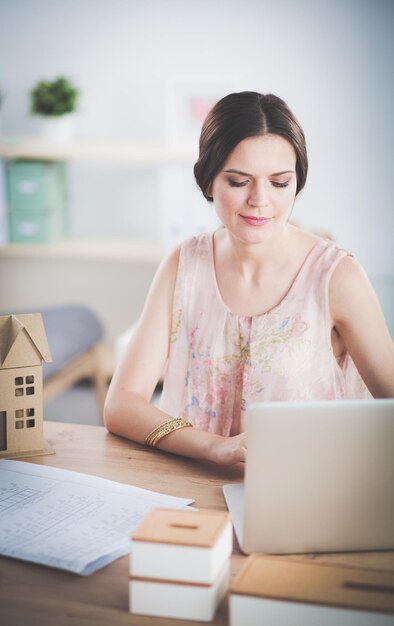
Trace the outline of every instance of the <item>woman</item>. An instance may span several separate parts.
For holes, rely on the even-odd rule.
[[[228,465],[245,460],[245,407],[253,401],[320,400],[394,396],[394,348],[377,299],[358,261],[334,243],[288,224],[295,198],[305,184],[308,165],[304,133],[288,106],[276,96],[244,92],[228,95],[215,105],[203,125],[200,141],[200,155],[193,172],[206,200],[212,201],[223,226],[212,234],[191,238],[171,253],[162,263],[153,282],[139,324],[111,384],[105,408],[106,427],[116,434],[175,453]],[[148,403],[166,365],[166,373],[160,409]]]

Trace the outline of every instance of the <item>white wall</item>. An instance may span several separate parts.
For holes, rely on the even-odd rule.
[[[167,81],[174,76],[209,79],[219,77],[234,82],[237,88],[276,93],[287,101],[303,124],[309,148],[310,172],[307,185],[297,202],[293,216],[307,227],[328,229],[338,241],[355,253],[370,275],[388,276],[394,272],[392,235],[394,228],[392,177],[394,126],[392,122],[394,95],[393,51],[394,2],[388,0],[66,0],[0,0],[0,85],[7,93],[2,122],[3,134],[32,134],[39,125],[28,113],[28,93],[37,80],[66,74],[81,87],[82,96],[76,131],[79,137],[161,141],[165,136]],[[138,168],[110,163],[73,163],[70,168],[72,223],[75,234],[117,234],[158,236],[159,178],[154,168]]]

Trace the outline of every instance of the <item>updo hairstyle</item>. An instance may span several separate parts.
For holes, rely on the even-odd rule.
[[[202,128],[199,145],[199,157],[194,167],[194,173],[196,181],[206,199],[212,201],[210,191],[216,175],[220,172],[232,151],[241,141],[249,137],[262,136],[269,134],[279,135],[291,143],[296,153],[296,172],[297,182],[296,195],[300,192],[304,186],[307,177],[308,163],[304,132],[299,123],[285,102],[277,96],[270,94],[264,95],[257,92],[246,91],[230,94],[218,101],[208,114]]]

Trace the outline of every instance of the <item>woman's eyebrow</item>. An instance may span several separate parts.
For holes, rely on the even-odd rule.
[[[252,176],[252,175],[242,171],[235,169],[229,169],[224,171],[226,173],[232,173],[241,175],[246,176]]]
[[[239,174],[239,175],[252,177],[252,174],[247,173],[236,169],[229,169],[224,171],[226,173],[230,173]],[[294,170],[285,170],[280,172],[272,173],[271,176],[278,176],[289,173],[294,173]]]
[[[285,170],[283,171],[271,174],[271,176],[278,176],[289,173],[294,173],[294,170]]]

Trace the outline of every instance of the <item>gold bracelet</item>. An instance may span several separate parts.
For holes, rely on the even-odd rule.
[[[148,435],[146,439],[146,444],[152,447],[156,447],[159,441],[164,437],[175,430],[185,427],[192,426],[191,423],[186,421],[181,418],[175,418],[167,421],[161,424],[151,431]]]
[[[181,418],[173,418],[161,424],[155,428],[150,432],[146,438],[145,442],[148,446],[152,447],[156,447],[159,441],[164,437],[172,432],[181,428],[188,427],[193,427],[191,423]]]

